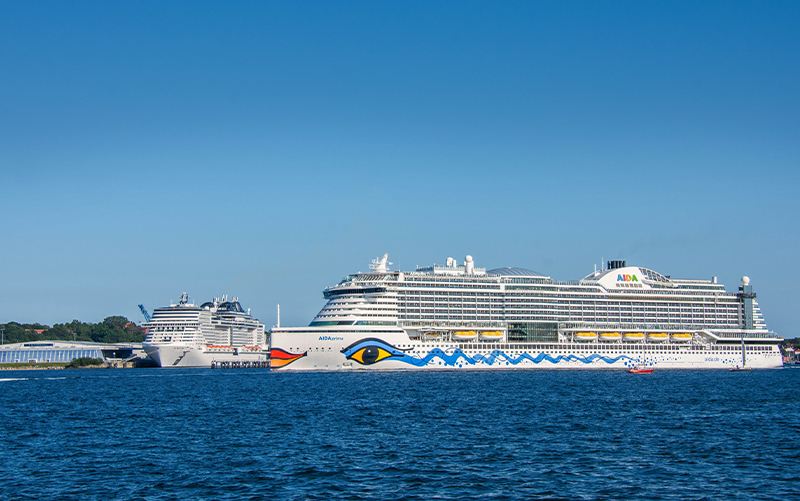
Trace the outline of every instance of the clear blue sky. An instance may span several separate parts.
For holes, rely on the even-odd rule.
[[[521,266],[564,280],[584,277],[601,258],[622,260],[680,278],[718,278],[733,292],[742,275],[750,275],[770,329],[795,338],[800,290],[794,270],[800,245],[800,2],[283,2],[9,2],[0,3],[0,322],[99,321],[112,314],[142,320],[136,305],[164,306],[184,291],[200,302],[225,293],[236,296],[270,327],[280,302],[283,325],[306,325],[323,305],[322,289],[350,273],[367,270],[370,259],[388,252],[396,270],[473,255],[478,267]]]

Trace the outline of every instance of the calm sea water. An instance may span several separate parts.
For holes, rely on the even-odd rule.
[[[7,499],[381,499],[704,499],[800,499],[800,369],[767,370],[741,374],[724,371],[658,371],[651,375],[632,375],[619,371],[528,371],[279,373],[266,370],[146,369],[1,372],[0,498]]]

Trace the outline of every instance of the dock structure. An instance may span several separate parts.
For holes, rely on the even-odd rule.
[[[269,368],[271,363],[267,360],[259,360],[257,361],[212,361],[211,366],[212,369],[236,369],[259,368]]]

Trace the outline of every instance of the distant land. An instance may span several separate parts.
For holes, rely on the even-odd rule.
[[[796,350],[800,348],[800,338],[794,338],[792,339],[785,339],[781,344],[781,346],[785,348],[790,347]]]
[[[70,323],[54,324],[52,327],[36,323],[32,324],[21,324],[13,321],[0,325],[0,329],[4,331],[2,337],[3,344],[21,343],[48,340],[79,341],[85,341],[105,343],[141,343],[145,338],[145,330],[123,316],[109,316],[99,323],[93,324],[74,320]]]

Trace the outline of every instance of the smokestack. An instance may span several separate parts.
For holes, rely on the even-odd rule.
[[[626,266],[626,261],[620,260],[611,260],[609,261],[608,262],[608,269],[610,270],[627,267]]]

